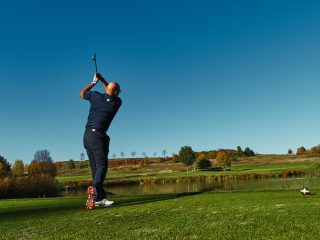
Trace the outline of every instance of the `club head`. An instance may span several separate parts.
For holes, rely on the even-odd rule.
[[[92,57],[92,60],[95,61],[96,61],[96,54],[94,53]]]

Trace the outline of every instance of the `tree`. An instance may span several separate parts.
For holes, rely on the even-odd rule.
[[[238,147],[237,145],[237,156],[240,157],[244,154],[244,153],[239,145]]]
[[[249,156],[255,156],[255,154],[253,150],[252,150],[248,147],[246,148],[245,148],[244,152],[243,152],[245,156],[251,157]]]
[[[200,153],[195,162],[196,168],[197,169],[207,169],[211,167],[211,163],[209,159],[208,159],[204,153]]]
[[[12,168],[12,173],[16,176],[20,176],[24,175],[24,165],[22,160],[16,160],[13,165]]]
[[[299,148],[297,148],[296,155],[304,155],[308,152],[307,151],[303,146]]]
[[[150,164],[149,163],[149,158],[145,156],[143,160],[144,161],[144,165]]]
[[[5,177],[11,172],[11,166],[4,157],[0,155],[0,178]]]
[[[290,156],[293,152],[291,149],[288,149],[288,153]]]
[[[120,152],[121,157],[124,158],[125,154],[124,152]]]
[[[80,164],[80,168],[82,169],[90,167],[89,166],[89,165],[88,161],[82,161]]]
[[[44,173],[50,174],[51,176],[55,176],[56,174],[56,168],[55,163],[54,165],[52,159],[50,156],[50,152],[47,150],[39,150],[34,154],[34,158],[28,168],[28,172],[32,175]]]
[[[231,156],[228,156],[227,152],[222,150],[223,151],[219,151],[215,160],[215,164],[220,167],[222,167],[225,172],[226,167],[232,166],[231,165],[231,163],[233,159]]]
[[[146,155],[146,152],[142,152],[142,155],[145,159]]]
[[[312,147],[310,150],[310,154],[320,154],[320,145],[319,145]]]
[[[58,162],[55,162],[56,170],[60,170],[62,168],[62,164],[59,160]]]
[[[137,154],[136,153],[135,151],[132,151],[131,154],[133,158],[135,158],[133,157]]]
[[[179,159],[177,154],[173,153],[172,158],[173,162],[175,163],[179,162]]]
[[[68,168],[71,169],[75,169],[76,168],[75,163],[73,159],[70,159],[68,162]]]
[[[83,161],[85,157],[84,153],[81,153],[80,156],[80,160]]]
[[[165,157],[166,157],[167,151],[165,150],[162,151],[162,156]]]
[[[157,154],[155,151],[153,154],[154,158],[158,155]]]
[[[185,146],[181,148],[179,152],[179,158],[181,162],[187,166],[187,171],[189,171],[188,167],[192,165],[195,161],[195,155],[191,147],[189,146]]]
[[[114,154],[111,156],[115,159],[116,158],[116,154]]]

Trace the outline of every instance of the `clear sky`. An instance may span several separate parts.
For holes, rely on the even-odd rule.
[[[123,104],[107,133],[111,136],[110,156],[124,152],[128,157],[133,150],[140,156],[143,151],[151,157],[155,151],[160,155],[164,148],[170,155],[187,144],[197,151],[224,148],[249,147],[259,153],[286,153],[289,148],[295,149],[301,146],[309,148],[319,144],[320,52],[320,1],[272,1],[189,1],[185,0],[133,1],[125,0],[111,1],[30,1],[2,0],[0,4],[0,80],[1,84],[0,105],[0,154],[11,162],[20,158],[26,163],[30,162],[36,150],[48,149],[54,161],[73,159],[77,160],[84,150],[82,139],[89,107],[88,102],[79,98],[79,91],[90,82],[94,73],[94,66],[91,56],[96,51],[99,71],[108,79],[121,83]],[[100,84],[95,90],[104,91]]]

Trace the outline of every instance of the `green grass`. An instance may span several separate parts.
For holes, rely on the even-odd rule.
[[[275,191],[212,192],[193,194],[144,195],[130,196],[109,196],[118,203],[113,207],[96,209],[92,211],[86,211],[83,206],[84,198],[29,199],[11,200],[0,200],[0,239],[140,239],[259,239],[317,239],[320,231],[320,193],[319,189],[311,197],[302,197],[298,191],[288,190]]]

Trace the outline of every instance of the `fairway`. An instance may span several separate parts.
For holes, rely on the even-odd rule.
[[[65,198],[4,200],[0,200],[0,225],[1,239],[269,239],[317,239],[320,231],[320,199],[317,191],[311,197],[303,197],[297,190],[280,190],[278,191],[263,191],[213,192],[185,194],[148,195],[124,196],[109,196],[118,204],[113,207],[96,209],[92,211],[85,211],[84,206],[85,198]]]

